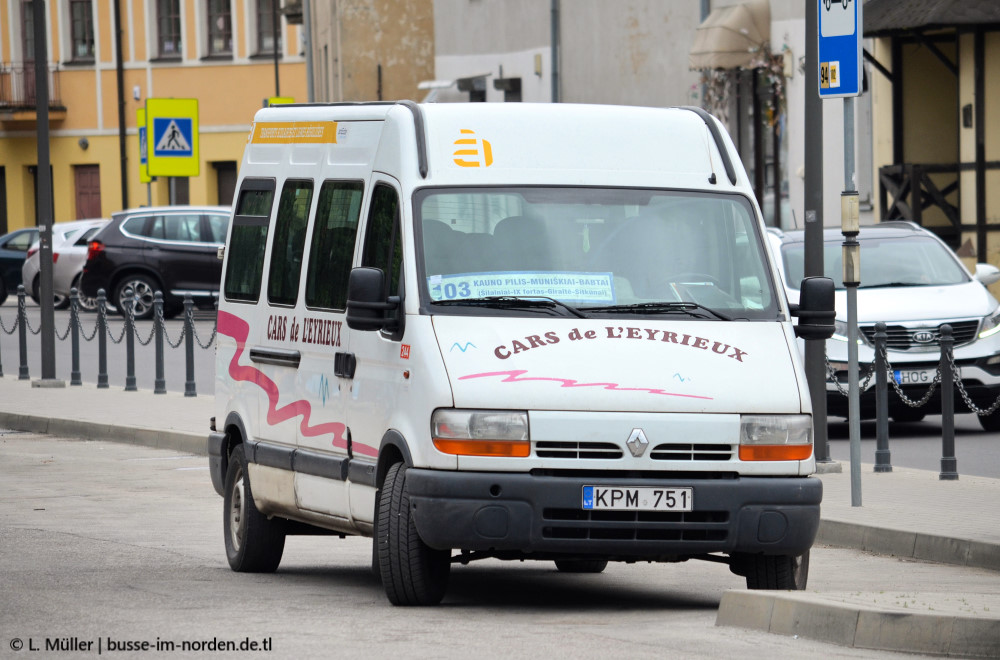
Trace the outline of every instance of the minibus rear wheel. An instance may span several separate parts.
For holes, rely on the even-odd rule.
[[[450,551],[432,549],[420,538],[410,512],[410,501],[406,486],[406,467],[401,463],[395,463],[389,468],[379,494],[379,507],[376,534],[378,553],[379,570],[385,591],[391,603],[395,605],[436,605],[442,600],[446,590],[450,571]]]
[[[555,565],[558,571],[568,573],[588,573],[595,574],[603,572],[608,564],[608,560],[602,560],[592,559],[590,560],[556,560]]]
[[[745,577],[748,589],[757,590],[805,590],[807,582],[809,567],[809,550],[799,556],[750,554],[738,554],[733,558],[732,571]]]
[[[224,536],[227,558],[232,569],[237,572],[270,573],[276,570],[282,557],[286,534],[282,520],[277,518],[269,519],[258,510],[254,502],[243,444],[239,444],[233,450],[229,459],[224,495]]]

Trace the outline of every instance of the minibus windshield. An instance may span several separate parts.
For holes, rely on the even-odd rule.
[[[548,313],[590,317],[671,315],[671,319],[729,320],[777,319],[778,307],[752,207],[744,196],[661,190],[572,187],[478,188],[422,189],[413,194],[422,302],[439,315],[490,309],[513,315]]]

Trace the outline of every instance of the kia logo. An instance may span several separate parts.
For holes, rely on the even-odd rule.
[[[934,341],[937,336],[935,332],[931,331],[919,331],[913,333],[912,337],[913,341],[923,344],[929,343]]]

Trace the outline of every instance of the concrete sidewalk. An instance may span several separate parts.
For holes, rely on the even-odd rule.
[[[717,623],[817,638],[844,646],[960,656],[1000,657],[1000,593],[949,593],[944,585],[892,585],[883,592],[727,592],[720,605]],[[872,465],[862,465],[862,507],[851,507],[850,471],[822,474],[824,493],[821,524],[817,544],[855,549],[881,555],[961,566],[974,571],[1000,571],[1000,480],[962,475],[958,481],[940,481],[936,472],[898,468],[889,473],[874,473]],[[60,388],[34,387],[32,383],[9,376],[0,378],[0,428],[131,443],[204,455],[214,401],[210,396],[185,397],[179,393],[125,392],[120,386],[99,390],[93,385]],[[893,589],[906,590],[905,603]]]

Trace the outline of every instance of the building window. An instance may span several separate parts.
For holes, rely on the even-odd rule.
[[[232,55],[232,19],[229,0],[209,0],[208,7],[208,56]]]
[[[70,10],[72,49],[71,56],[73,61],[94,61],[94,34],[92,16],[92,0],[70,0]]]
[[[257,5],[257,54],[273,54],[275,38],[274,26],[275,10],[278,9],[278,36],[277,41],[280,54],[282,41],[281,36],[280,7],[275,7],[276,0],[258,0]]]
[[[159,58],[181,58],[181,21],[179,0],[157,0],[156,6],[158,35]]]

